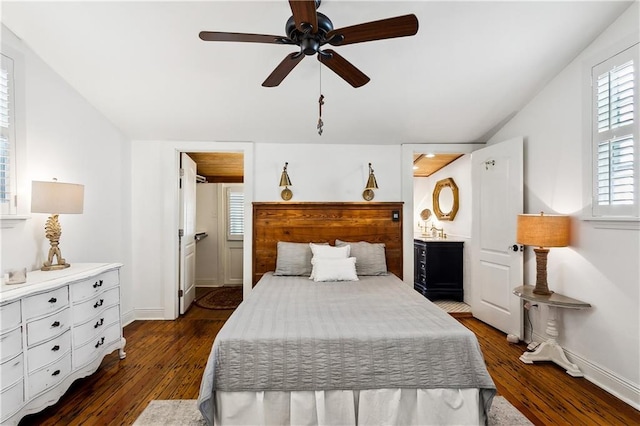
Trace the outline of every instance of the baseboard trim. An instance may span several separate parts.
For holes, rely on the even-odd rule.
[[[127,312],[122,314],[122,318],[123,327],[128,325],[134,321],[136,320],[136,318],[134,310],[131,310]]]
[[[597,386],[621,400],[637,410],[640,410],[640,386],[630,382],[607,369],[565,348],[564,351],[570,361],[578,366],[584,374],[584,378],[593,383]],[[534,332],[533,340],[540,342],[546,341],[547,337]]]
[[[203,279],[197,279],[195,283],[196,287],[216,287],[223,286],[217,280]]]
[[[164,309],[157,308],[159,309],[137,309],[133,312],[135,312],[135,320],[164,320],[168,319],[164,317]]]

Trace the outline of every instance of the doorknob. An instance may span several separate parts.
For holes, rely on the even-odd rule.
[[[522,245],[514,244],[510,246],[509,245],[508,250],[515,252],[522,251],[524,251],[524,246]]]

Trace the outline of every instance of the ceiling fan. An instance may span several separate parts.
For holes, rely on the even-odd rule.
[[[374,21],[338,29],[334,29],[331,20],[322,13],[316,12],[322,0],[289,0],[293,16],[288,19],[285,26],[286,36],[240,33],[201,31],[198,36],[205,41],[219,41],[265,43],[300,46],[300,50],[287,55],[261,85],[265,87],[277,87],[300,61],[306,56],[317,54],[317,59],[354,87],[361,87],[371,79],[332,49],[320,49],[326,44],[338,46],[384,39],[416,35],[418,28],[418,21],[416,16],[412,14]]]

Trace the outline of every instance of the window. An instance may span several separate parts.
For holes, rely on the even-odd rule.
[[[232,187],[226,187],[227,223],[228,224],[227,231],[227,238],[230,240],[242,240],[244,236],[244,196],[243,187],[235,185]]]
[[[1,215],[15,214],[16,204],[16,174],[15,159],[16,145],[14,103],[15,94],[14,85],[14,64],[11,58],[1,53],[0,70],[0,203]]]
[[[594,66],[591,71],[591,93],[592,183],[592,216],[603,218],[638,218],[640,202],[640,154],[638,115],[638,44],[631,47]]]

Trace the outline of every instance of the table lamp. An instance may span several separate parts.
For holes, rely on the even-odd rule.
[[[546,215],[542,212],[539,214],[526,214],[518,215],[517,226],[517,242],[524,245],[537,246],[534,250],[536,257],[536,282],[533,293],[543,295],[549,295],[554,293],[548,289],[547,276],[547,257],[549,250],[547,247],[565,247],[569,245],[570,235],[570,217],[561,215]]]
[[[61,255],[59,244],[62,231],[58,218],[59,214],[79,214],[83,212],[84,185],[58,182],[55,180],[50,182],[38,181],[32,181],[31,206],[31,213],[47,213],[51,215],[45,223],[45,235],[50,242],[50,247],[47,260],[45,261],[41,270],[46,271],[64,269],[70,266]],[[58,260],[54,265],[54,256]]]

